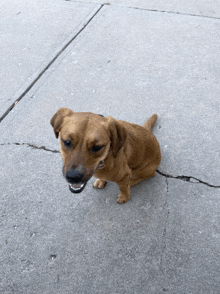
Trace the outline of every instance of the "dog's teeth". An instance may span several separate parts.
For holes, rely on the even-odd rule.
[[[70,184],[69,182],[69,188],[72,193],[80,193],[84,188],[86,184],[87,183],[79,184]]]
[[[71,189],[76,190],[78,190],[83,189],[81,188],[85,185],[83,184],[82,184],[77,187],[72,184],[70,184]]]

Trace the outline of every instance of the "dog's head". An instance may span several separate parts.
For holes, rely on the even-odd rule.
[[[70,185],[70,191],[74,193],[80,193],[84,188],[88,180],[90,179],[97,169],[104,168],[104,160],[111,154],[113,158],[116,158],[126,139],[127,133],[122,124],[111,117],[104,117],[100,115],[87,112],[74,112],[67,108],[60,108],[51,120],[51,124],[53,127],[56,138],[59,137],[61,154],[63,161],[63,174]]]

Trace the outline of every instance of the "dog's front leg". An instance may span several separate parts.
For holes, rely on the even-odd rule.
[[[130,196],[130,191],[129,193],[130,185],[130,173],[126,175],[123,179],[118,182],[117,183],[119,187],[120,191],[120,194],[118,195],[117,202],[121,204],[125,203],[129,200]]]
[[[96,188],[103,189],[105,187],[106,183],[106,181],[99,179],[98,179],[94,182],[93,187]]]

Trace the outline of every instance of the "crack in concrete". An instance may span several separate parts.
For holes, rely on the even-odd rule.
[[[162,251],[160,256],[160,260],[159,267],[160,271],[165,275],[163,268],[164,260],[164,253],[167,247],[166,237],[167,229],[167,225],[170,212],[168,205],[169,188],[168,183],[168,179],[166,176],[166,198],[165,202],[163,206],[163,213],[166,209],[167,211],[165,217],[164,226],[162,236]]]
[[[35,149],[42,150],[54,153],[60,153],[60,151],[56,150],[52,150],[45,147],[46,146],[41,146],[39,147],[36,145],[28,143],[2,143],[4,144],[0,144],[0,146],[13,145],[22,146],[26,146],[30,148]]]
[[[167,194],[169,191],[168,178],[166,176],[166,182]]]
[[[169,178],[176,179],[180,180],[185,181],[196,184],[203,184],[213,188],[220,188],[220,186],[217,185],[213,185],[203,181],[199,179],[192,176],[183,176],[185,175],[179,176],[174,176],[167,174],[164,173],[158,170],[157,169],[157,173],[159,173],[161,175],[166,177],[166,179]]]
[[[102,4],[97,10],[87,21],[79,31],[62,47],[47,65],[34,79],[31,83],[26,89],[16,100],[5,112],[0,118],[0,124],[2,121],[11,111],[17,104],[32,88],[35,84],[43,75],[57,59],[64,51],[77,37],[88,25],[92,20],[99,12],[105,4]]]
[[[168,206],[168,191],[167,193],[167,197],[164,205],[164,209],[163,210],[167,209],[167,213],[165,221],[163,233],[162,238],[162,252],[160,258],[160,271],[165,275],[164,271],[163,270],[163,262],[164,264],[163,259],[164,253],[166,249],[167,245],[166,244],[166,233],[168,220],[170,212]]]
[[[100,6],[97,10],[91,17],[83,26],[76,35],[74,35],[72,39],[63,46],[63,47],[48,64],[37,76],[33,81],[19,97],[12,104],[5,112],[0,118],[0,123],[1,123],[3,119],[7,116],[16,105],[32,88],[35,84],[43,75],[56,60],[61,54],[76,38],[87,26],[92,20],[99,12],[102,8],[104,6],[110,5],[112,4],[107,2],[100,5]],[[182,15],[199,17],[216,19],[220,19],[219,17],[209,16],[194,14],[190,14],[172,11],[159,10],[155,9],[151,9],[135,7],[125,6],[126,7],[132,9],[143,10],[153,12],[168,13]],[[71,0],[67,0],[65,1],[69,1]],[[76,2],[78,1],[74,1],[72,2]]]
[[[210,184],[192,176],[183,176],[185,175],[179,176],[175,176],[167,174],[164,173],[158,170],[157,169],[157,173],[165,177],[166,177],[166,184],[167,194],[169,191],[168,178],[176,179],[188,182],[195,184],[203,184],[208,186],[212,188],[220,188],[220,186]],[[60,153],[60,151],[58,150],[53,150],[49,149],[44,146],[39,146],[39,147],[36,145],[28,143],[21,143],[15,142],[17,143],[4,143],[0,144],[0,146],[13,145],[22,146],[26,146],[30,148],[35,149],[42,150],[54,153]]]

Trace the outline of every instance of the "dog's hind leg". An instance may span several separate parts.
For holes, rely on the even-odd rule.
[[[140,176],[131,178],[130,183],[130,187],[133,187],[134,186],[140,182],[147,179],[155,176],[156,172],[157,171],[154,171],[150,173],[148,172],[143,173],[145,172],[143,172]]]

